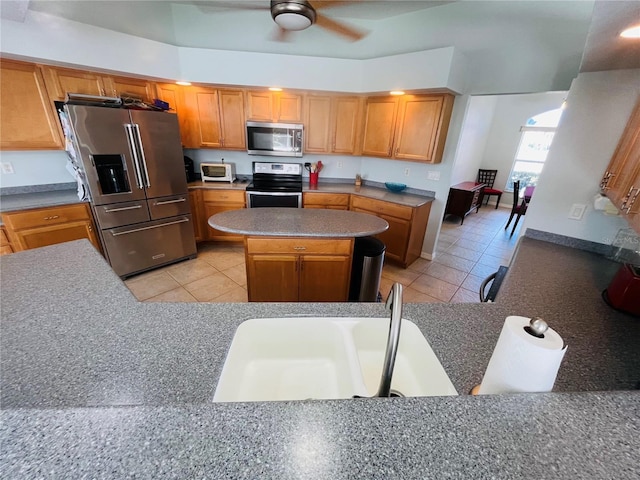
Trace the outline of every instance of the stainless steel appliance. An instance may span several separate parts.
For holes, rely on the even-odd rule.
[[[235,164],[229,163],[200,163],[201,175],[201,181],[218,181],[232,183],[236,180],[235,169]]]
[[[246,187],[247,208],[263,207],[283,207],[302,208],[302,164],[295,163],[253,162],[253,182]]]
[[[303,124],[247,122],[246,125],[248,154],[255,155],[281,156],[292,157],[303,157]]]
[[[67,150],[81,172],[90,195],[91,204],[106,258],[115,272],[123,278],[163,265],[197,255],[188,195],[183,154],[176,115],[163,112],[66,104],[63,113],[63,127],[73,147]]]

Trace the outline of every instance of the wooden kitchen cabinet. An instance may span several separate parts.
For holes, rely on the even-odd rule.
[[[93,72],[47,66],[42,67],[48,93],[51,100],[64,101],[67,93],[76,93],[90,95],[103,96],[108,95],[105,86],[104,75]]]
[[[601,182],[601,190],[620,211],[635,230],[640,233],[640,186],[640,97],[628,121]]]
[[[202,191],[198,189],[188,191],[192,219],[192,223],[194,227],[194,236],[196,242],[200,242],[206,239],[205,229],[204,229],[206,221],[204,215],[202,197]]]
[[[32,209],[13,212],[3,213],[2,218],[10,241],[14,251],[21,251],[84,238],[90,240],[97,250],[101,251],[100,243],[95,232],[95,228],[88,202],[68,205]]]
[[[33,64],[6,60],[2,59],[0,63],[0,90],[2,94],[0,98],[0,150],[51,150],[63,148],[63,137],[59,121],[54,106],[49,97],[41,69]]]
[[[349,210],[349,194],[333,193],[309,192],[303,192],[303,208],[329,209],[344,210]]]
[[[286,92],[278,92],[249,90],[246,92],[247,120],[254,121],[291,123],[302,123],[302,109],[303,99],[302,95]]]
[[[182,145],[187,149],[190,145],[192,133],[189,121],[188,110],[185,105],[185,101],[184,92],[186,87],[175,84],[168,84],[160,83],[156,84],[157,98],[168,103],[170,107],[169,111],[176,114],[178,118]]]
[[[475,210],[477,212],[481,205],[482,195],[484,184],[477,184],[474,182],[463,182],[449,188],[450,189],[446,205],[444,215],[445,216],[450,214],[461,218],[461,225],[463,224],[464,218]]]
[[[431,201],[420,206],[414,207],[363,197],[351,194],[350,210],[375,215],[387,221],[390,227],[386,231],[376,235],[386,246],[385,257],[398,263],[405,268],[420,257],[431,207]]]
[[[362,98],[354,96],[330,96],[308,95],[305,100],[305,153],[333,153],[355,155],[358,151],[358,138],[362,112]]]
[[[202,200],[202,212],[201,223],[203,231],[203,239],[214,241],[237,242],[242,241],[244,236],[220,231],[213,228],[208,225],[208,220],[212,215],[226,211],[235,210],[245,208],[245,190],[215,190],[201,190]]]
[[[123,101],[127,102],[127,97],[139,98],[146,103],[152,103],[155,98],[157,98],[155,84],[149,80],[125,77],[113,76],[105,76],[104,79],[106,95],[114,97],[122,97]]]
[[[366,104],[362,154],[397,159],[430,163],[441,163],[453,105],[454,96],[447,94],[436,95],[405,95],[401,97],[369,97]]]
[[[189,120],[191,134],[187,147],[192,148],[221,148],[233,150],[246,150],[245,116],[244,111],[244,99],[242,90],[231,90],[202,87],[189,87],[185,92],[185,104],[186,114]]]
[[[0,255],[4,255],[8,254],[13,253],[13,250],[6,234],[5,226],[1,226],[0,229]]]
[[[245,243],[248,297],[249,301],[268,302],[343,302],[348,300],[353,242],[352,238],[331,239],[247,237]]]

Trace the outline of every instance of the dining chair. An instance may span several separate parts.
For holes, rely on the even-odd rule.
[[[508,221],[505,227],[506,231],[514,216],[517,215],[516,220],[511,231],[510,238],[512,237],[514,233],[521,216],[525,215],[528,206],[528,202],[526,198],[522,198],[522,202],[519,202],[520,198],[519,196],[520,188],[520,181],[515,181],[513,185],[513,200],[511,213]]]
[[[487,205],[491,195],[497,196],[496,208],[497,210],[503,191],[493,188],[495,180],[498,170],[478,169],[477,183],[482,183],[486,185],[483,191],[482,196],[481,203],[486,195],[487,201],[486,203]]]

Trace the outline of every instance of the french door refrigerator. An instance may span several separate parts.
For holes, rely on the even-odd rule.
[[[175,114],[163,112],[68,104],[64,106],[67,121],[68,150],[84,178],[107,261],[120,277],[125,278],[134,274],[197,255],[184,166],[184,160],[177,118]]]

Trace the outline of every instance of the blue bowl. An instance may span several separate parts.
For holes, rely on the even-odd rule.
[[[407,188],[406,184],[401,183],[389,182],[385,182],[385,184],[386,188],[393,192],[400,192]]]

